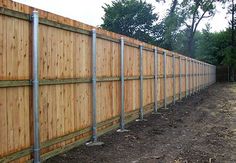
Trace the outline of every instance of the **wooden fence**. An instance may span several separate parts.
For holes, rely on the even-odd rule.
[[[39,10],[39,16],[39,118],[41,154],[41,159],[44,160],[70,149],[89,140],[92,133],[92,110],[93,106],[92,99],[92,41],[91,32],[94,27],[44,11]],[[125,124],[140,116],[140,97],[143,97],[143,103],[144,113],[152,112],[155,100],[157,100],[158,108],[163,107],[164,101],[168,104],[192,94],[215,82],[215,66],[163,49],[157,48],[158,55],[157,62],[157,88],[154,90],[155,80],[154,65],[155,57],[154,52],[155,46],[127,37],[100,29],[96,29],[97,33],[96,42],[96,73],[96,112],[98,136],[119,126],[121,107],[121,45],[120,38],[124,37],[124,100]],[[0,162],[16,161],[23,162],[33,160],[34,128],[32,98],[32,20],[31,15],[34,9],[28,6],[7,0],[1,0],[0,5]],[[139,70],[142,62],[143,90],[140,89],[141,75]],[[140,47],[142,47],[142,58],[140,58]],[[166,53],[166,64],[163,61]],[[166,65],[166,73],[163,72]]]

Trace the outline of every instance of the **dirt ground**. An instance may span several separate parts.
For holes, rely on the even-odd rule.
[[[130,132],[120,133],[113,131],[99,138],[99,139],[105,143],[103,146],[89,147],[83,145],[66,153],[61,154],[48,160],[47,163],[56,162],[112,162],[110,163],[117,162],[123,163],[127,162],[134,163],[195,163],[236,163],[236,84],[216,84],[196,95],[190,97],[186,100],[171,107],[167,110],[159,110],[160,114],[156,115],[150,114],[146,116],[147,122],[133,122],[128,125]]]

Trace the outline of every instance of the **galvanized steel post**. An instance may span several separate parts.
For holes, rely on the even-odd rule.
[[[201,68],[201,62],[199,62],[199,92],[201,89],[201,76],[202,78],[201,73],[202,73]]]
[[[202,62],[201,65],[201,70],[202,72],[201,71],[202,75],[201,81],[202,79],[201,83],[202,87],[201,85],[201,91],[204,87],[204,66]]]
[[[195,61],[194,64],[195,77],[194,81],[195,79],[195,93],[197,93],[197,61]]]
[[[121,106],[120,121],[120,129],[117,130],[117,132],[124,132],[129,131],[125,129],[125,117],[124,102],[124,39],[125,38],[121,37],[120,44],[120,69],[121,73],[120,71],[121,75]]]
[[[197,80],[196,78],[197,84],[197,91],[198,93],[199,83],[199,63],[200,62],[196,61],[196,67],[197,73],[196,71],[197,75]]]
[[[158,84],[157,82],[158,78],[157,80],[158,74],[158,58],[157,49],[155,46],[154,53],[154,113],[157,113],[158,106],[157,99],[158,101],[157,94],[157,84]]]
[[[199,92],[202,88],[202,63],[200,61],[199,66],[199,71],[200,79],[199,82],[200,80],[199,85]]]
[[[216,65],[214,68],[214,82],[216,82],[216,73],[217,69],[216,71]]]
[[[207,64],[205,63],[204,62],[205,66],[205,89],[207,86]]]
[[[96,47],[96,29],[92,29],[92,138],[91,142],[86,143],[86,145],[91,146],[101,145],[103,144],[102,142],[98,142],[97,137],[97,128],[96,111],[96,52],[97,54]]]
[[[195,92],[196,86],[195,81],[196,83],[196,79],[195,66],[195,61],[193,59],[193,65],[192,63],[193,70],[192,68],[193,73],[192,71],[193,75],[193,95]]]
[[[93,119],[92,134],[93,132],[92,138],[94,142],[97,141],[97,136],[96,119],[96,31],[94,28],[92,31],[92,80],[93,94],[92,92],[93,96]]]
[[[192,59],[190,59],[189,62],[189,94],[192,95],[192,72],[193,74],[192,69]],[[190,71],[191,69],[191,73]]]
[[[194,64],[194,60],[192,60],[192,94],[196,93],[195,92],[195,71]]]
[[[193,87],[192,84],[193,86],[192,79],[192,75],[193,77],[192,73],[193,75],[192,66],[192,59],[190,59],[189,62],[189,94],[192,95],[192,90],[193,92],[192,87]],[[191,69],[191,73],[190,71]]]
[[[186,84],[185,82],[186,86],[185,96],[187,99],[188,93],[188,64],[187,57],[185,57],[185,68],[186,66],[185,72],[186,70],[185,75],[185,77],[186,81],[185,79]]]
[[[206,64],[206,87],[208,87],[208,64]]]
[[[203,61],[203,90],[205,87],[205,65]]]
[[[198,61],[196,61],[196,94],[198,91]]]
[[[173,66],[172,64],[173,68],[172,66],[173,72],[173,103],[174,105],[176,100],[175,97],[175,90],[176,92],[175,84],[176,86],[175,81],[175,56],[176,55],[172,54],[173,56],[173,60],[172,58]]]
[[[164,108],[167,109],[167,105],[166,92],[166,51],[163,52],[164,58],[164,62],[163,66],[165,67],[163,67],[164,73]]]
[[[146,119],[144,119],[143,103],[143,47],[144,46],[140,45],[140,108],[139,119],[135,120],[138,121],[146,121]]]
[[[203,62],[204,66],[204,90],[206,87],[206,64],[204,63]]]
[[[179,57],[179,99],[181,102],[182,88],[181,89],[182,82],[182,66],[181,61],[182,59],[180,55]]]
[[[209,86],[209,65],[207,63],[207,86]]]
[[[201,62],[199,62],[199,92],[201,90],[201,86],[202,76],[201,66]]]
[[[202,90],[202,80],[203,72],[202,67],[202,63],[200,61],[200,90]]]
[[[194,64],[194,60],[192,60],[192,94],[196,93],[195,92],[195,77]]]
[[[39,32],[38,28],[39,24],[39,20],[38,11],[33,11],[32,19],[33,23],[33,63],[33,68],[32,66],[33,72],[33,78],[32,82],[33,86],[33,108],[34,126],[34,145],[33,149],[34,153],[34,163],[39,163],[40,161],[40,146],[39,127],[39,92],[38,67],[38,32]]]

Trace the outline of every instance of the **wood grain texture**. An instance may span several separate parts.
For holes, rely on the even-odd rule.
[[[79,83],[65,83],[50,85],[41,85],[39,91],[40,142],[45,146],[41,151],[41,155],[48,157],[66,147],[75,145],[91,136],[92,112],[92,87],[91,83],[92,71],[92,40],[90,34],[93,27],[80,22],[40,10],[38,9],[41,23],[39,26],[39,79],[47,81],[56,80],[88,79],[88,81]],[[99,132],[103,133],[111,127],[118,126],[121,106],[120,69],[120,45],[119,40],[123,36],[126,44],[124,48],[124,76],[128,78],[134,78],[125,81],[124,91],[124,99],[125,113],[128,119],[130,119],[129,115],[133,114],[137,117],[138,111],[140,107],[140,55],[139,46],[143,45],[143,75],[150,78],[143,80],[143,105],[149,107],[145,111],[150,110],[154,102],[154,46],[134,39],[97,28],[97,64],[97,78],[116,78],[116,81],[101,81],[97,82],[97,123],[100,125]],[[0,14],[0,82],[26,80],[30,82],[32,78],[32,25],[28,18],[34,9],[28,6],[7,0],[0,0],[0,8],[9,9],[13,15]],[[11,160],[17,159],[16,162],[24,162],[32,159],[33,131],[32,90],[30,84],[24,86],[20,85],[13,87],[0,88],[0,159]],[[189,76],[189,89],[193,90],[195,86],[214,82],[214,71],[214,67],[199,65],[197,60],[190,60],[187,68],[185,64],[185,56],[158,47],[158,65],[157,98],[159,107],[161,107],[164,101],[163,56],[163,51],[167,52],[166,62],[167,82],[167,102],[171,103],[173,99],[173,61],[172,54],[176,57],[174,66],[176,76],[175,85],[176,99],[179,99],[179,84],[181,84],[183,97],[186,90],[186,80],[185,82],[186,67],[191,75],[200,72],[199,79],[195,76]],[[180,68],[182,72],[182,83],[179,78]],[[25,14],[23,20],[20,14]],[[80,130],[85,132],[81,134],[78,134]],[[204,71],[209,74],[204,76]],[[183,64],[179,68],[179,62]],[[44,22],[50,22],[48,25]],[[68,28],[59,28],[66,26]]]

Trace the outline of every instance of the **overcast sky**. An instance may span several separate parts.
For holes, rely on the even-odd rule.
[[[106,3],[111,4],[111,0],[13,0],[22,3],[41,9],[64,16],[69,18],[74,19],[87,24],[95,26],[102,24],[102,20],[101,18],[104,14],[102,7]],[[208,22],[210,23],[212,27],[212,31],[217,31],[224,30],[228,25],[228,21],[226,18],[226,10],[223,10],[221,6],[217,4],[217,12],[214,18],[211,18],[200,23],[198,29],[200,30],[206,26],[204,25]],[[149,3],[152,3],[155,8],[155,12],[158,13],[161,18],[165,15],[166,12],[171,1],[172,0],[166,0],[166,4],[162,3],[156,3],[155,0],[145,0]]]

